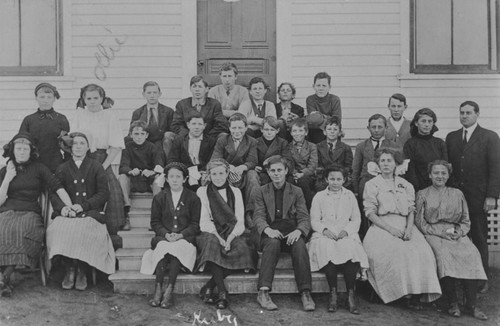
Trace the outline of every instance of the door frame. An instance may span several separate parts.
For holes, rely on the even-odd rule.
[[[183,98],[191,96],[189,85],[191,77],[197,74],[197,26],[193,23],[193,19],[197,14],[197,0],[181,0],[182,24],[181,32],[182,52],[182,59],[181,57],[182,67],[181,86]],[[276,0],[276,80],[278,84],[285,81],[291,81],[292,74],[291,73],[292,50],[291,41],[292,25],[291,4],[291,0]]]

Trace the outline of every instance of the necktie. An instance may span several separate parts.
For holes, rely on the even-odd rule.
[[[328,141],[329,150],[329,154],[330,158],[332,158],[333,150],[333,143],[329,143]]]
[[[464,132],[463,141],[463,145],[466,145],[467,143],[467,131],[465,128]]]
[[[262,117],[263,114],[262,109],[262,104],[258,105],[259,118],[260,116],[262,119],[263,115]]]
[[[230,90],[226,90],[226,93],[229,98],[230,92]]]
[[[376,145],[374,149],[375,151],[379,148],[380,144],[380,140],[375,140],[376,144]]]
[[[199,112],[201,112],[201,105],[200,104],[196,104],[196,110]]]
[[[150,108],[150,114],[149,125],[155,127],[157,127],[157,121],[155,116],[153,112],[153,108]]]

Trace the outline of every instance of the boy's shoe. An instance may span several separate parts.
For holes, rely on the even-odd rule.
[[[130,206],[126,206],[124,207],[125,219],[126,219],[125,223],[122,227],[121,230],[124,231],[130,231],[131,229],[129,213],[130,209]]]

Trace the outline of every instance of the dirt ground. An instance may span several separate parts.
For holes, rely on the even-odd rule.
[[[90,286],[85,292],[62,290],[60,286],[61,275],[53,275],[47,287],[43,287],[38,273],[25,273],[17,277],[23,279],[16,285],[12,298],[0,298],[0,325],[134,325],[138,326],[155,325],[313,325],[483,325],[500,325],[500,270],[494,270],[490,282],[490,289],[488,293],[478,297],[478,304],[489,317],[487,322],[478,321],[468,316],[453,318],[439,311],[436,304],[428,305],[420,312],[411,311],[396,303],[387,305],[370,301],[369,291],[358,288],[361,314],[357,316],[350,314],[344,307],[335,313],[325,312],[328,296],[324,294],[313,294],[316,304],[316,311],[308,313],[302,311],[299,295],[272,295],[273,299],[280,309],[274,312],[262,311],[256,301],[256,295],[230,295],[230,308],[221,312],[223,316],[218,316],[215,308],[202,303],[196,295],[177,295],[175,308],[168,310],[148,306],[148,298],[140,295],[126,295],[113,293],[112,284],[104,279],[100,279],[97,286]]]

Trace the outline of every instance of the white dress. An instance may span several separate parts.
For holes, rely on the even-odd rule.
[[[330,262],[336,265],[343,264],[350,260],[353,262],[359,262],[362,268],[368,268],[368,259],[360,240],[358,233],[361,219],[357,201],[353,193],[345,188],[341,189],[340,193],[336,194],[328,190],[328,188],[317,193],[313,199],[311,207],[311,225],[314,232],[307,246],[310,259],[311,271],[318,271]],[[323,231],[325,227],[337,235],[343,230],[347,232],[348,236],[339,240],[333,240],[323,235]]]

